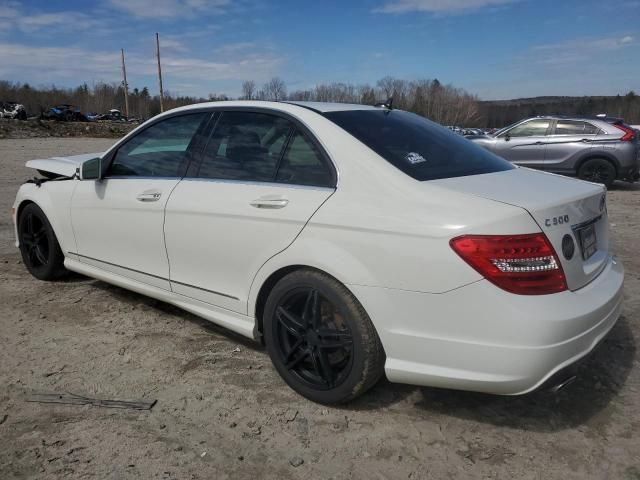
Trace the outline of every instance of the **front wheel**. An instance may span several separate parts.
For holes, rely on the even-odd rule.
[[[64,257],[52,227],[43,211],[35,204],[31,203],[22,210],[18,222],[19,245],[23,261],[28,271],[36,278],[42,280],[52,280],[62,277],[68,272],[64,266]]]
[[[606,159],[598,158],[593,158],[582,164],[578,172],[578,176],[580,179],[605,185],[608,190],[616,179],[616,170],[613,164]]]
[[[385,357],[382,345],[373,324],[362,306],[346,287],[333,278],[321,272],[310,270],[300,270],[287,275],[278,282],[268,297],[264,312],[264,332],[267,349],[275,368],[289,386],[297,392],[315,402],[326,404],[342,403],[354,399],[375,385],[383,374]]]

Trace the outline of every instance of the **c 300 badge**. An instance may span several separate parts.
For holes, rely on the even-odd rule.
[[[566,224],[570,223],[569,222],[569,216],[567,215],[561,215],[563,216],[559,216],[545,219],[545,226],[549,227],[554,226]]]

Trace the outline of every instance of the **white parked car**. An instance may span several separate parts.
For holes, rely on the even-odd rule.
[[[50,178],[20,187],[14,206],[17,239],[26,268],[37,278],[50,281],[71,270],[168,302],[243,335],[264,342],[277,371],[293,389],[316,402],[331,403],[347,401],[365,392],[385,374],[389,381],[503,394],[521,394],[566,380],[568,368],[589,353],[616,324],[622,303],[623,267],[610,253],[605,188],[595,184],[514,166],[447,129],[414,114],[382,107],[337,104],[236,101],[199,104],[166,112],[141,125],[105,153],[30,161],[26,164]]]

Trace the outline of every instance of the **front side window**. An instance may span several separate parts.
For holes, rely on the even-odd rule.
[[[292,123],[283,118],[267,114],[250,112],[232,111],[223,113],[216,125],[215,130],[205,150],[198,177],[203,178],[255,181],[274,181],[277,166],[286,140],[292,127]]]
[[[133,137],[118,149],[106,176],[178,177],[189,161],[187,154],[188,148],[200,126],[211,114],[204,112],[172,117],[161,121],[147,128]]]
[[[418,115],[397,110],[370,109],[372,110],[360,110],[329,112],[324,115],[393,165],[416,180],[422,181],[498,172],[515,168],[512,164],[459,135]]]
[[[545,136],[550,125],[550,120],[536,120],[538,119],[525,122],[519,125],[504,133],[502,136],[506,136],[507,135],[513,138],[518,137],[541,136]]]
[[[558,120],[556,126],[555,131],[555,135],[595,135],[600,130],[592,124],[585,122],[581,121],[565,120]]]

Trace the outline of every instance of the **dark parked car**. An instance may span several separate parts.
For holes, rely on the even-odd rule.
[[[467,138],[515,164],[557,173],[576,176],[582,179],[610,186],[615,180],[636,181],[639,176],[640,151],[637,132],[620,119],[607,117],[595,117],[591,118],[579,117],[547,116],[527,119],[502,129],[491,135],[473,136]]]
[[[42,113],[42,119],[64,121],[87,121],[86,116],[81,112],[79,108],[69,104],[60,104],[62,105],[55,106]]]

